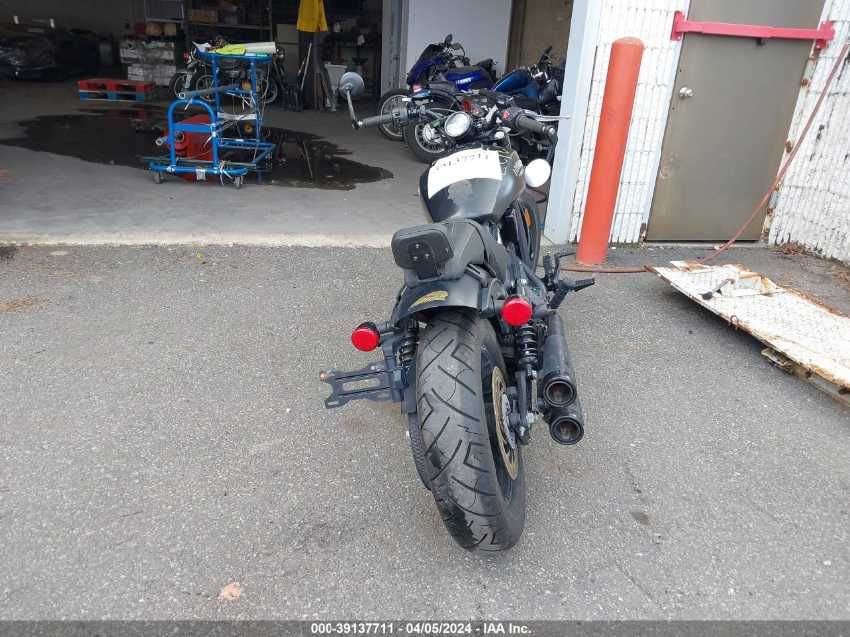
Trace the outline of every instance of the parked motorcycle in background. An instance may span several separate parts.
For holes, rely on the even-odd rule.
[[[184,92],[209,89],[214,85],[210,67],[196,54],[198,50],[206,51],[212,47],[208,43],[193,43],[193,50],[184,54],[187,67],[176,72],[170,81],[169,90],[177,99]],[[278,45],[276,52],[271,56],[271,63],[267,66],[257,65],[257,80],[258,92],[264,104],[271,104],[279,99],[283,85],[285,50]],[[219,65],[219,72],[227,76],[227,84],[247,80],[247,66],[233,61],[223,60]],[[217,38],[213,47],[218,48],[227,44],[226,40]],[[214,101],[214,96],[207,95],[200,98],[210,103]]]
[[[402,99],[428,87],[436,80],[451,84],[455,90],[468,90],[473,88],[490,87],[496,81],[493,59],[483,60],[472,66],[461,43],[454,42],[452,34],[448,34],[442,43],[428,44],[406,76],[406,88],[393,89],[381,95],[378,106],[378,114],[387,115],[400,108]],[[385,137],[394,141],[401,141],[403,137],[401,130],[391,122],[377,127]]]
[[[381,360],[355,372],[322,372],[319,377],[332,386],[326,408],[335,408],[357,399],[398,401],[406,418],[413,460],[424,487],[429,489],[449,533],[464,549],[486,551],[506,550],[518,541],[525,523],[526,479],[522,448],[531,441],[533,425],[541,418],[548,423],[550,436],[561,445],[572,445],[582,440],[584,424],[562,320],[556,311],[568,293],[593,285],[594,280],[561,281],[558,255],[543,258],[544,275],[537,275],[541,230],[534,202],[526,196],[526,186],[539,187],[548,180],[552,168],[541,158],[524,165],[508,140],[512,133],[529,133],[550,138],[552,151],[558,139],[553,126],[538,121],[539,115],[516,106],[508,95],[504,107],[479,115],[459,111],[445,118],[444,131],[458,141],[449,154],[429,167],[420,179],[420,197],[434,223],[398,230],[390,243],[394,259],[405,278],[388,321],[363,321],[351,334],[352,345],[363,351],[381,350]],[[435,115],[424,105],[407,102],[394,112],[358,120],[350,97],[363,90],[363,78],[347,72],[339,83],[355,128],[431,120]]]
[[[193,43],[194,48],[190,51],[184,52],[183,57],[186,64],[185,68],[177,70],[169,82],[169,92],[175,99],[179,99],[180,93],[186,92],[194,90],[195,80],[195,75],[200,67],[204,67],[197,54],[198,46],[204,46],[197,43]]]
[[[477,87],[479,93],[489,91],[513,95],[518,106],[545,115],[557,115],[560,110],[560,98],[563,82],[563,64],[555,65],[551,55],[552,46],[548,46],[535,65],[515,69],[498,80],[491,88]],[[429,89],[413,94],[414,99],[426,104],[431,111],[440,113],[442,117],[424,121],[412,122],[403,129],[404,140],[419,161],[429,163],[445,155],[452,146],[452,139],[444,134],[443,125],[448,115],[463,108],[465,96],[455,94],[454,99],[446,98],[451,87],[439,82],[432,82]]]

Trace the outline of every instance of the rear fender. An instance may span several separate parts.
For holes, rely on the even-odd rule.
[[[390,322],[398,325],[407,318],[425,316],[435,311],[448,308],[460,308],[474,310],[484,317],[495,315],[497,300],[505,296],[504,288],[499,281],[468,270],[459,279],[428,281],[412,287],[406,287],[401,290]]]

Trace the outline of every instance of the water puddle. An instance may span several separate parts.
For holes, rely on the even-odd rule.
[[[140,157],[166,155],[167,149],[155,145],[156,138],[164,134],[166,119],[165,110],[160,107],[149,106],[120,109],[81,109],[80,113],[63,115],[47,115],[17,122],[21,132],[18,136],[0,139],[1,144],[73,157],[96,163],[136,167],[144,165]],[[275,127],[264,127],[267,139],[277,144],[272,170],[263,175],[262,183],[280,186],[346,190],[352,189],[356,184],[373,182],[393,177],[390,171],[351,160],[346,157],[350,152],[317,135]],[[237,161],[245,159],[232,157]]]

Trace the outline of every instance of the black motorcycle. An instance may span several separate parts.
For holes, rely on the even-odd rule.
[[[411,124],[405,127],[405,131],[409,131],[415,126],[427,126],[439,139],[438,143],[441,150],[436,158],[447,155],[457,147],[469,144],[469,133],[458,136],[455,129],[458,121],[463,122],[464,118],[453,118],[454,126],[447,126],[451,113],[455,111],[463,111],[471,115],[476,128],[490,127],[493,119],[500,111],[511,106],[523,108],[531,112],[538,122],[551,125],[556,131],[561,115],[541,113],[536,104],[531,104],[523,94],[511,95],[487,89],[481,89],[465,94],[444,93],[440,96],[444,103],[452,100],[453,110],[448,112],[444,108],[434,107],[434,95],[442,91],[438,88],[432,88],[426,95],[418,94],[406,99],[416,107],[424,110],[425,115],[416,119],[418,124]],[[551,162],[550,153],[553,148],[550,136],[524,130],[512,130],[508,132],[511,145],[525,163],[538,158],[545,158]],[[553,109],[546,109],[551,113]]]
[[[421,481],[432,494],[449,533],[463,548],[487,551],[507,550],[518,541],[525,523],[526,486],[522,447],[530,442],[533,423],[540,417],[548,423],[551,437],[560,444],[573,445],[583,438],[584,425],[562,320],[556,312],[567,293],[592,285],[594,280],[568,281],[559,279],[558,255],[545,257],[543,277],[535,271],[540,248],[540,227],[534,202],[525,196],[526,184],[536,187],[548,180],[551,166],[541,158],[525,166],[507,140],[512,131],[526,131],[556,139],[554,129],[517,106],[508,106],[487,121],[478,121],[466,111],[450,115],[445,126],[467,142],[428,168],[420,179],[420,193],[434,223],[398,230],[391,241],[393,258],[405,277],[389,321],[360,323],[352,332],[352,345],[365,352],[381,348],[382,359],[356,372],[322,372],[320,378],[333,388],[325,406],[332,409],[357,399],[399,401],[406,416],[413,459]],[[349,72],[339,82],[356,129],[393,121],[401,125],[430,116],[426,108],[409,102],[392,113],[358,120],[350,98],[363,89],[363,79]]]

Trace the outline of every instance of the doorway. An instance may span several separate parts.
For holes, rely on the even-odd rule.
[[[536,63],[547,46],[553,45],[552,56],[556,59],[563,59],[566,53],[573,7],[573,0],[514,0],[512,9],[509,45],[506,71],[517,67]]]
[[[803,40],[738,38],[690,33],[685,34],[667,122],[647,234],[648,241],[716,241],[729,239],[751,213],[778,170],[812,42]],[[817,27],[823,8],[823,0],[804,2],[797,0],[691,0],[688,20],[808,28]],[[763,209],[742,235],[743,240],[759,240],[766,214]]]

